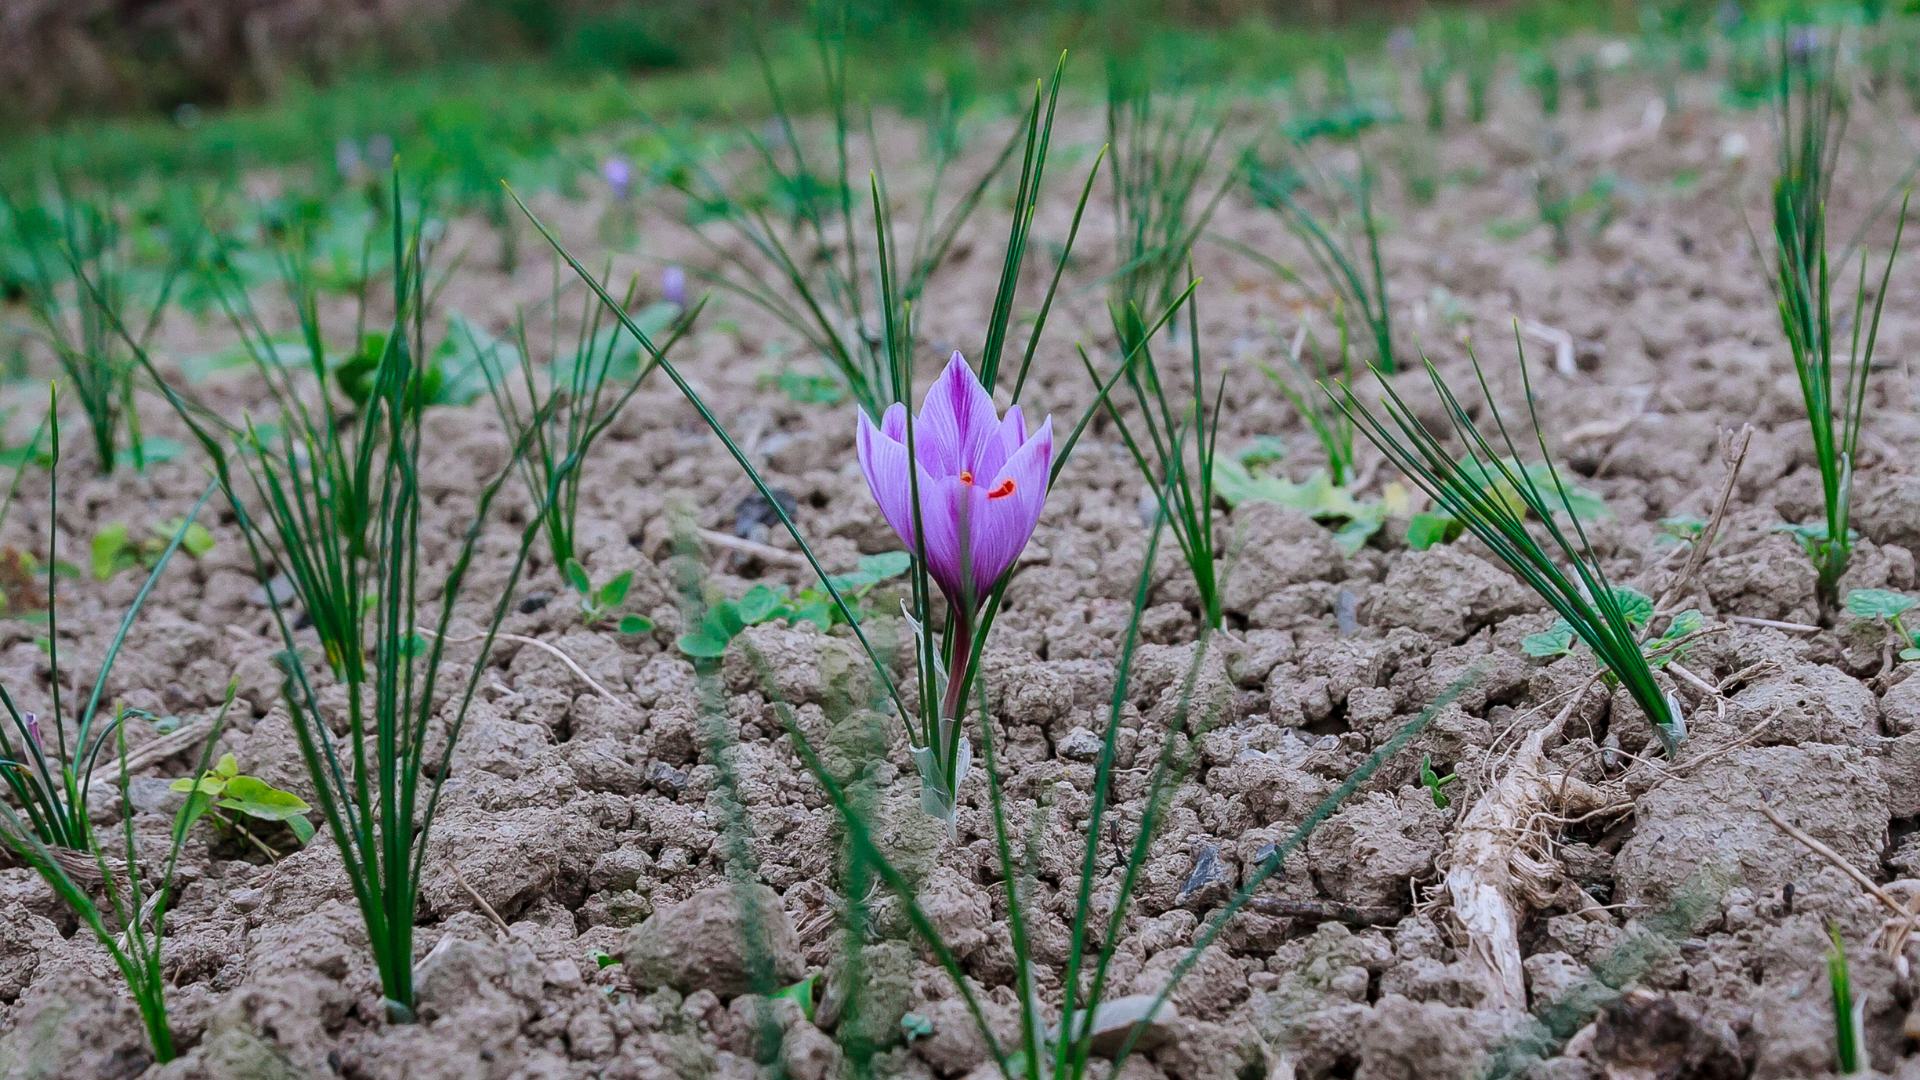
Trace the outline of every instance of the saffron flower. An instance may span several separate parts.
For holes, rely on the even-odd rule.
[[[663,300],[683,309],[687,307],[687,276],[683,268],[677,265],[666,267],[661,276],[661,292]]]
[[[615,199],[624,201],[632,195],[634,175],[631,163],[624,157],[615,156],[607,159],[602,165],[602,176]]]
[[[999,416],[991,397],[958,351],[928,393],[912,428],[927,572],[962,617],[975,611],[1010,568],[1033,534],[1046,498],[1054,449],[1051,416],[1030,434],[1018,404]],[[885,519],[910,551],[920,550],[914,536],[913,477],[908,470],[906,406],[897,402],[888,408],[877,427],[862,410],[856,440],[862,470]]]

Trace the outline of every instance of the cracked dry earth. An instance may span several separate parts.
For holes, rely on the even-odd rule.
[[[1629,700],[1595,689],[1585,654],[1538,661],[1519,647],[1551,614],[1471,540],[1415,553],[1393,525],[1354,555],[1301,513],[1255,502],[1225,511],[1227,627],[1197,660],[1193,592],[1176,555],[1163,548],[1122,723],[1117,826],[1095,890],[1109,904],[1147,779],[1191,668],[1198,734],[1116,950],[1115,993],[1151,993],[1261,856],[1377,747],[1471,667],[1480,677],[1319,829],[1186,978],[1129,1078],[1805,1078],[1833,1069],[1827,927],[1847,941],[1871,1059],[1882,1075],[1920,1079],[1915,983],[1869,882],[1902,901],[1920,890],[1920,685],[1871,625],[1780,629],[1818,621],[1810,566],[1778,523],[1814,519],[1819,503],[1797,389],[1740,217],[1762,213],[1770,159],[1766,116],[1695,104],[1647,124],[1651,90],[1614,86],[1606,109],[1564,117],[1558,154],[1575,175],[1617,174],[1625,202],[1616,220],[1555,259],[1544,230],[1496,239],[1486,223],[1528,211],[1532,168],[1550,139],[1528,101],[1437,146],[1443,186],[1431,206],[1388,191],[1386,255],[1404,331],[1457,380],[1471,331],[1509,411],[1521,405],[1509,340],[1514,316],[1572,335],[1566,368],[1534,349],[1540,421],[1563,459],[1611,508],[1593,535],[1611,576],[1658,596],[1686,557],[1661,537],[1660,518],[1709,515],[1725,481],[1722,434],[1755,426],[1719,538],[1671,608],[1698,607],[1708,623],[1674,685],[1691,733],[1670,762]],[[448,779],[419,910],[421,1023],[389,1026],[348,885],[326,834],[276,862],[205,829],[188,845],[166,956],[180,1060],[156,1067],[108,961],[26,868],[0,866],[0,1071],[11,1077],[752,1077],[756,1050],[714,764],[684,657],[673,560],[687,524],[789,550],[760,520],[748,486],[669,385],[653,379],[589,462],[579,544],[594,579],[635,570],[632,606],[659,626],[638,639],[582,627],[557,572],[537,560],[505,630],[561,649],[609,693],[592,689],[544,650],[509,641],[494,653]],[[837,1075],[836,827],[769,704],[783,699],[840,765],[867,767],[879,793],[880,834],[1008,1039],[1016,1021],[1013,960],[983,781],[966,787],[954,838],[919,813],[901,734],[841,723],[833,706],[860,677],[860,657],[842,634],[766,625],[747,632],[769,670],[728,658],[725,712],[776,973],[827,973],[814,1019],[778,1005],[790,1076]],[[1037,836],[1032,933],[1043,997],[1056,1001],[1097,744],[1145,540],[1143,482],[1104,422],[1080,444],[1019,567],[984,666],[1015,832]],[[209,510],[216,548],[170,569],[128,643],[109,690],[154,714],[210,715],[231,676],[241,689],[224,747],[274,785],[310,794],[278,692],[273,628],[228,512]],[[775,327],[733,308],[691,337],[681,362],[780,489],[831,569],[896,546],[860,481],[850,408],[795,404],[760,382],[795,346]],[[1920,276],[1895,273],[1855,497],[1861,541],[1846,587],[1914,588],[1920,488],[1909,460],[1920,439],[1905,359],[1920,342]],[[1255,362],[1278,359],[1310,298],[1216,245],[1199,251],[1207,362],[1226,374],[1222,449],[1281,434],[1297,479],[1319,453]],[[879,897],[863,964],[881,1076],[971,1078],[993,1071],[964,1009],[887,900]],[[50,523],[43,477],[30,480],[3,539],[37,546],[52,525],[70,559],[103,522],[177,515],[205,483],[196,462],[95,479],[76,455]],[[1107,347],[1099,288],[1112,220],[1098,198],[1026,403],[1071,418],[1090,398],[1070,345]],[[479,486],[506,458],[485,403],[429,414],[429,547],[443,561]],[[1004,221],[983,217],[923,312],[928,371],[952,347],[970,349],[991,296]],[[1866,109],[1854,122],[1835,217],[1858,222],[1920,126]],[[87,681],[137,580],[65,585],[60,635],[71,679]],[[549,287],[544,262],[505,272],[472,258],[441,303],[495,328]],[[1091,108],[1068,114],[1040,235],[1060,238],[1100,120]],[[805,580],[788,557],[706,542],[697,553],[720,593]],[[0,622],[0,671],[18,698],[44,700],[49,672],[31,627]],[[184,753],[146,766],[130,787],[142,835],[163,838]],[[1276,220],[1231,196],[1215,230],[1289,261],[1300,255]],[[498,595],[523,507],[517,497],[485,541],[470,596]],[[183,356],[228,340],[223,327],[176,318],[162,332],[162,353]],[[654,220],[631,268],[693,258],[685,236]],[[589,251],[598,205],[546,201],[540,211]],[[241,376],[195,388],[223,407],[259,406],[260,388]],[[1417,779],[1422,756],[1461,777],[1438,808]],[[493,250],[478,224],[455,222],[448,244]],[[900,1046],[901,1015],[928,1019],[931,1033]],[[1772,817],[1830,849],[1818,855]],[[173,431],[157,399],[148,425]]]

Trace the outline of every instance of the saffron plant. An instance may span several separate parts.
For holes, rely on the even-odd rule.
[[[101,712],[106,683],[121,649],[147,599],[214,489],[210,485],[174,530],[111,639],[91,689],[70,725],[64,720],[56,572],[47,573],[46,647],[51,671],[49,712],[44,723],[38,713],[20,708],[9,688],[0,683],[0,706],[5,708],[9,724],[0,724],[0,776],[18,804],[36,844],[86,854],[94,851],[94,836],[87,812],[92,777],[121,719]],[[47,422],[51,449],[49,506],[57,509],[59,501],[60,426],[51,395]],[[54,533],[49,529],[46,565],[51,569],[57,562]]]
[[[156,1062],[170,1062],[176,1053],[166,1010],[161,951],[174,874],[191,820],[184,806],[173,827],[162,873],[143,877],[133,824],[134,804],[128,793],[126,710],[116,706],[109,717],[99,712],[107,676],[144,603],[214,488],[210,484],[175,532],[127,610],[109,644],[97,678],[69,738],[62,714],[61,691],[63,684],[54,586],[59,574],[49,574],[46,646],[49,660],[48,692],[51,706],[46,721],[17,705],[14,691],[0,683],[0,699],[12,728],[0,723],[0,773],[13,799],[0,798],[0,848],[33,870],[107,951],[131,991]],[[118,780],[122,853],[111,857],[93,830],[87,803],[97,775],[115,776],[99,759],[109,745],[118,747]],[[59,421],[51,406],[45,425],[53,435],[49,520],[58,516]],[[237,685],[231,682],[200,759],[196,776],[202,775]],[[48,566],[53,566],[55,552],[49,531]]]
[[[22,253],[20,285],[44,346],[52,353],[86,417],[98,471],[106,474],[125,464],[140,470],[163,453],[164,441],[154,444],[143,438],[135,400],[136,365],[114,328],[138,319],[136,337],[143,344],[154,336],[194,253],[191,242],[178,241],[165,271],[151,287],[141,285],[147,279],[134,268],[113,206],[85,201],[62,180],[51,208],[21,204],[0,190],[0,218],[11,223],[16,249]]]
[[[986,785],[984,808],[970,826],[994,851],[993,903],[1005,913],[1019,1024],[1012,1034],[990,1020],[977,983],[922,902],[918,869],[879,840],[889,829],[882,787],[862,760],[831,764],[815,741],[818,730],[781,697],[769,660],[749,640],[742,650],[800,762],[813,779],[842,841],[837,905],[845,943],[829,993],[837,1020],[830,1028],[855,1077],[874,1075],[870,1061],[903,1033],[912,1038],[910,996],[861,974],[874,941],[910,936],[947,974],[999,1076],[1068,1080],[1120,1074],[1180,985],[1242,910],[1262,903],[1261,893],[1323,822],[1480,676],[1473,668],[1375,749],[1348,777],[1246,866],[1242,883],[1196,927],[1190,943],[1129,1024],[1111,1024],[1114,989],[1124,984],[1126,929],[1153,853],[1161,848],[1197,759],[1193,743],[1227,718],[1228,698],[1202,680],[1214,638],[1203,630],[1167,710],[1145,729],[1130,768],[1121,742],[1138,689],[1133,676],[1165,518],[1154,521],[1131,595],[1131,615],[1117,649],[1098,755],[1082,801],[1025,808],[1008,791],[996,746],[1018,717],[987,715],[997,699],[982,680],[975,683]],[[715,789],[733,850],[727,865],[747,914],[760,907],[746,902],[754,881],[750,823],[739,802],[723,702],[706,698],[710,755],[717,773]],[[767,956],[764,919],[748,914],[741,919],[742,944],[757,995],[784,996]],[[1047,829],[1072,831],[1079,851],[1056,885],[1040,882],[1039,837]],[[860,718],[871,715],[856,691],[827,704],[830,729],[882,742]],[[1060,948],[1045,951],[1036,932],[1062,899],[1068,935]],[[1126,775],[1139,792],[1138,813],[1119,814],[1113,793]],[[779,1060],[780,1030],[761,1011],[764,1060]],[[883,893],[906,923],[904,928],[876,918]],[[695,665],[706,679],[717,669]]]
[[[162,866],[150,885],[144,880],[133,821],[134,801],[128,790],[129,773],[123,711],[116,710],[113,738],[118,750],[117,783],[123,846],[113,858],[100,849],[82,853],[46,843],[37,833],[33,822],[4,800],[0,800],[0,847],[31,867],[108,953],[132,995],[156,1063],[166,1063],[178,1056],[165,1003],[167,980],[162,961],[167,916],[180,854],[194,819],[204,806],[204,800],[189,797],[176,814]],[[210,756],[238,683],[229,683],[225,702],[214,720],[192,779],[196,785],[206,776]]]
[[[1528,415],[1545,468],[1523,466],[1518,446],[1503,419],[1477,358],[1471,355],[1475,376],[1492,422],[1491,437],[1479,427],[1429,359],[1422,361],[1464,454],[1456,458],[1420,423],[1412,408],[1377,370],[1374,374],[1384,394],[1377,409],[1362,402],[1349,386],[1338,383],[1327,392],[1385,456],[1547,603],[1639,705],[1670,753],[1684,736],[1684,721],[1678,702],[1659,683],[1642,640],[1653,620],[1631,610],[1629,591],[1612,586],[1592,547],[1570,491],[1551,455],[1533,409],[1534,395],[1523,348],[1519,364]],[[1545,542],[1529,528],[1529,512],[1538,523]]]
[[[1062,72],[1058,66],[1050,83],[1037,84],[1027,120],[1020,182],[991,314],[985,321],[976,393],[952,395],[941,414],[951,425],[932,434],[941,457],[923,457],[902,405],[895,440],[904,448],[896,466],[907,475],[906,514],[896,527],[902,537],[914,537],[913,585],[916,659],[920,677],[918,708],[910,707],[854,604],[826,568],[747,454],[670,359],[656,356],[656,365],[695,409],[769,505],[824,590],[828,601],[871,661],[891,708],[902,720],[918,758],[926,756],[924,807],[951,823],[955,793],[965,765],[959,724],[939,722],[960,710],[1008,581],[1007,573],[1032,528],[1030,522],[1015,543],[996,533],[976,552],[975,503],[985,507],[983,521],[999,523],[1010,508],[1043,498],[1080,435],[1121,375],[1116,371],[1066,439],[1054,447],[1048,424],[1030,433],[1021,417],[1010,422],[996,413],[990,400],[1004,366],[1011,379],[1010,403],[1018,404],[1102,159],[1095,158],[1023,347],[1009,341],[1019,283],[1038,200]],[[892,225],[878,175],[870,179],[876,252],[877,302],[885,364],[873,385],[887,387],[868,408],[882,415],[878,430],[885,435],[889,406],[913,398],[911,305],[899,293]],[[621,303],[522,202],[530,220],[621,326],[637,337],[648,337]],[[1015,454],[1037,438],[1046,431],[1047,461],[1033,474],[1001,475]],[[952,504],[955,486],[969,489],[966,530],[959,529],[962,509]],[[1017,444],[990,450],[971,441],[1017,437]],[[915,525],[938,497],[950,499],[938,514]],[[937,590],[960,601],[942,612],[935,605]],[[967,410],[968,442],[962,443],[958,410]],[[939,578],[930,562],[934,550],[945,553]],[[1014,484],[997,499],[988,498],[1010,477]],[[946,620],[936,638],[933,628],[936,613]],[[948,673],[952,655],[968,663]],[[969,472],[972,483],[960,484],[960,469]],[[929,484],[929,494],[915,496],[922,482]],[[967,618],[966,634],[955,623]],[[958,367],[975,379],[963,360]],[[955,703],[943,712],[946,697]]]
[[[1244,155],[1242,166],[1254,201],[1276,212],[1303,246],[1330,293],[1341,303],[1346,318],[1357,318],[1374,344],[1372,367],[1390,373],[1397,370],[1390,296],[1373,200],[1374,170],[1364,155],[1358,153],[1357,168],[1352,182],[1331,179],[1314,168],[1303,149],[1295,146],[1285,166],[1267,165],[1251,149]],[[1224,244],[1294,284],[1303,283],[1299,274],[1271,256],[1238,242],[1228,241]],[[1317,212],[1311,204],[1326,208]]]
[[[983,607],[1033,534],[1046,498],[1055,453],[1051,416],[1031,432],[1017,403],[1001,418],[991,397],[959,352],[955,352],[914,416],[898,401],[888,407],[877,427],[863,410],[858,417],[857,444],[862,471],[885,519],[925,570],[915,576],[916,633],[925,639],[930,627],[924,581],[930,577],[946,602],[948,616],[937,649],[921,648],[922,726],[909,750],[923,781],[922,802],[929,813],[951,821],[958,781],[968,770],[973,752],[961,725],[983,635],[975,637]]]
[[[1225,554],[1214,526],[1217,422],[1225,377],[1217,380],[1209,402],[1202,366],[1195,280],[1150,327],[1134,307],[1112,317],[1124,352],[1116,375],[1126,384],[1138,410],[1132,420],[1108,400],[1106,409],[1127,451],[1158,498],[1171,500],[1163,508],[1194,583],[1204,626],[1217,630],[1223,618],[1221,565]],[[1185,396],[1162,375],[1159,358],[1180,345],[1174,333],[1157,355],[1152,344],[1162,327],[1176,321],[1183,309],[1187,317],[1188,386]],[[1097,388],[1102,380],[1084,349],[1080,351],[1081,362]]]
[[[918,303],[925,287],[969,229],[970,220],[1026,141],[1017,182],[1013,243],[1023,247],[1045,159],[1045,132],[1050,129],[1055,95],[1036,99],[1023,121],[943,211],[934,204],[956,168],[962,147],[957,119],[963,103],[944,91],[934,106],[923,156],[934,172],[913,241],[902,260],[897,295],[891,302],[872,295],[874,269],[882,254],[864,242],[857,162],[862,126],[873,157],[870,176],[884,192],[887,178],[870,113],[862,118],[848,95],[847,2],[821,4],[813,30],[832,128],[830,144],[810,154],[760,38],[751,39],[773,113],[772,135],[742,130],[765,190],[753,193],[737,178],[720,175],[689,153],[665,172],[665,182],[686,197],[692,234],[720,266],[718,270],[694,270],[716,288],[768,313],[805,341],[858,403],[877,411],[904,392],[892,382],[887,346],[873,330],[880,320],[900,321],[898,308]],[[703,220],[732,234],[729,243],[697,224]],[[893,246],[892,236],[876,236],[878,242]],[[785,221],[768,203],[787,209]]]
[[[1806,408],[1825,509],[1824,522],[1794,528],[1816,567],[1816,592],[1823,618],[1831,619],[1840,604],[1839,584],[1849,564],[1854,537],[1850,526],[1852,481],[1869,377],[1887,286],[1904,227],[1908,204],[1904,201],[1870,316],[1866,316],[1867,259],[1861,254],[1850,328],[1838,330],[1849,339],[1844,365],[1837,365],[1831,276],[1826,243],[1828,193],[1831,187],[1847,109],[1831,50],[1801,54],[1783,48],[1778,72],[1780,105],[1777,111],[1779,167],[1773,194],[1775,261],[1770,280]]]
[[[528,450],[532,435],[521,433],[503,468],[484,483],[443,571],[434,571],[422,553],[423,397],[426,387],[426,269],[421,218],[409,223],[397,174],[392,197],[392,319],[378,346],[364,399],[351,414],[336,415],[314,293],[295,267],[289,282],[309,352],[309,383],[297,382],[298,365],[278,365],[268,344],[254,358],[276,390],[272,430],[249,423],[243,431],[189,402],[161,377],[143,351],[142,362],[207,453],[263,583],[283,574],[290,596],[265,590],[282,640],[283,695],[308,778],[360,908],[391,1020],[414,1018],[414,925],[428,841],[468,709],[534,543],[577,459],[569,454],[542,476],[546,486],[519,535],[505,580],[490,581],[484,600],[462,595],[493,502]],[[479,647],[467,673],[448,676],[444,653],[455,608],[464,599],[476,599]],[[297,618],[314,628],[323,657],[310,658]],[[329,675],[341,693],[323,694]]]
[[[560,302],[559,269],[556,262],[545,365],[537,360],[524,313],[516,319],[512,341],[500,341],[465,327],[472,353],[477,357],[502,425],[512,440],[530,447],[519,466],[530,495],[538,501],[551,486],[559,497],[545,504],[544,532],[553,562],[591,605],[596,589],[576,585],[586,575],[575,557],[575,524],[583,473],[579,467],[597,441],[618,418],[653,368],[652,340],[635,338],[618,325],[604,324],[603,308],[590,293],[585,299],[580,328],[569,350],[563,351],[558,326]],[[637,320],[653,335],[667,335],[658,349],[668,351],[692,326],[699,309],[688,312],[676,303],[662,301],[643,309]],[[629,285],[624,305],[632,307],[638,283]]]

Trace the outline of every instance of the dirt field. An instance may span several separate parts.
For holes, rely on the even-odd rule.
[[[1829,925],[1847,942],[1871,1060],[1881,1075],[1920,1079],[1920,1011],[1896,904],[1920,898],[1920,683],[1874,624],[1819,621],[1809,560],[1777,524],[1816,519],[1821,504],[1798,389],[1742,216],[1763,232],[1773,152],[1767,111],[1729,111],[1698,86],[1668,115],[1651,86],[1614,85],[1601,111],[1570,109],[1551,126],[1515,91],[1486,126],[1452,129],[1435,147],[1436,199],[1420,206],[1391,169],[1380,187],[1391,288],[1407,355],[1420,347],[1460,386],[1470,334],[1509,418],[1523,411],[1511,320],[1527,321],[1540,421],[1556,452],[1612,511],[1592,534],[1612,578],[1659,596],[1688,558],[1658,522],[1711,515],[1726,477],[1722,439],[1754,426],[1719,538],[1672,606],[1703,611],[1709,628],[1668,680],[1687,713],[1688,738],[1670,761],[1629,698],[1594,689],[1589,654],[1532,659],[1519,646],[1553,616],[1472,539],[1413,552],[1396,521],[1352,555],[1303,513],[1253,501],[1228,511],[1227,626],[1198,665],[1192,764],[1140,880],[1111,974],[1115,994],[1153,993],[1242,877],[1371,751],[1475,664],[1481,676],[1317,832],[1186,978],[1127,1078],[1809,1078],[1834,1069]],[[729,913],[728,852],[691,664],[673,646],[682,624],[674,561],[689,526],[748,543],[699,548],[718,592],[807,580],[737,469],[670,385],[654,377],[593,455],[580,516],[581,558],[596,579],[635,570],[631,607],[657,624],[645,637],[583,628],[558,571],[537,557],[505,630],[563,651],[599,689],[544,649],[510,639],[498,647],[459,745],[424,875],[418,944],[423,1023],[387,1024],[359,915],[328,834],[276,861],[208,829],[189,842],[166,952],[181,1060],[153,1067],[133,1008],[103,952],[25,867],[0,868],[0,1073],[68,1077],[753,1077],[757,1033]],[[863,661],[843,632],[763,625],[746,636],[771,661],[771,686],[736,653],[725,665],[729,733],[782,979],[826,972],[813,1020],[778,1002],[789,1076],[836,1076],[837,828],[772,712],[777,696],[835,753],[882,758],[884,849],[919,882],[922,903],[1012,1038],[1015,969],[984,781],[965,786],[954,837],[921,812],[897,723],[884,746],[827,718]],[[983,668],[1015,835],[1036,837],[1033,935],[1041,996],[1057,1000],[1094,765],[1152,500],[1104,420],[1076,449],[1018,569]],[[296,793],[308,784],[279,696],[278,637],[230,512],[215,499],[207,515],[217,546],[169,570],[120,658],[109,691],[158,715],[207,716],[236,676],[241,701],[224,742],[249,771]],[[854,406],[794,403],[762,378],[806,358],[776,324],[719,300],[679,358],[836,570],[899,545],[872,504],[853,452]],[[1226,376],[1221,451],[1278,434],[1296,479],[1321,463],[1313,440],[1257,364],[1278,362],[1312,296],[1209,240],[1197,254],[1206,364]],[[1920,344],[1920,277],[1894,273],[1854,497],[1861,542],[1843,588],[1914,589],[1920,529],[1919,427],[1907,359]],[[984,1077],[994,1071],[964,1008],[883,895],[863,963],[871,1030],[899,1044],[904,1013],[928,1023],[876,1062],[883,1077]],[[1196,642],[1193,588],[1177,553],[1164,544],[1125,716],[1107,905]],[[1068,424],[1092,398],[1073,343],[1112,363],[1100,276],[1111,267],[1112,209],[1097,197],[1023,404]],[[77,561],[101,523],[181,514],[206,482],[197,461],[97,479],[78,450],[64,469],[58,546]],[[429,413],[429,550],[447,559],[481,483],[506,463],[505,439],[487,402]],[[923,381],[954,348],[973,355],[995,283],[1004,218],[983,213],[923,306]],[[1898,176],[1920,127],[1909,110],[1865,102],[1852,122],[1832,216],[1848,232]],[[552,283],[543,257],[502,274],[483,224],[457,221],[443,247],[474,252],[438,304],[497,330]],[[1532,215],[1534,168],[1551,151],[1580,185],[1611,174],[1619,212],[1556,255],[1547,230],[1488,228]],[[83,691],[140,575],[62,583],[62,658]],[[1064,112],[1037,235],[1057,243],[1102,130],[1097,107]],[[163,838],[191,751],[148,766],[130,785],[139,827]],[[1296,264],[1301,252],[1273,215],[1231,195],[1213,231]],[[48,674],[37,627],[0,621],[0,675],[39,694]],[[641,245],[614,264],[646,274],[701,256],[679,229],[643,218]],[[526,505],[511,486],[470,593],[496,597]],[[534,206],[594,263],[602,204],[543,198]],[[46,543],[43,477],[28,482],[0,540],[30,550]],[[179,318],[161,334],[162,355],[201,354],[232,340],[224,323]],[[227,411],[262,407],[259,387],[237,375],[196,388]],[[1459,776],[1439,808],[1418,779],[1422,758]],[[1399,479],[1363,448],[1366,492]],[[148,428],[184,437],[162,402],[148,399]],[[894,169],[895,199],[916,206],[922,178]],[[1410,136],[1387,131],[1364,144],[1387,162]],[[1235,124],[1255,132],[1267,106],[1244,101]],[[1571,336],[1570,366],[1557,365],[1552,331]],[[1425,403],[1419,371],[1397,381]]]

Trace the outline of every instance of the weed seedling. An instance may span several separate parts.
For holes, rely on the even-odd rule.
[[[277,853],[238,821],[235,814],[260,822],[285,824],[300,845],[305,845],[314,835],[314,826],[307,816],[312,807],[297,795],[278,789],[258,777],[241,773],[237,757],[227,752],[209,769],[202,769],[198,774],[173,780],[169,790],[192,795],[182,811],[183,828],[189,828],[203,817],[210,816],[252,843],[270,857],[277,857]]]
[[[634,570],[623,571],[597,586],[584,568],[576,559],[569,559],[562,569],[569,586],[576,592],[583,623],[593,627],[617,616],[619,633],[636,636],[651,632],[654,626],[652,620],[642,615],[621,612],[634,579]]]
[[[1458,774],[1451,772],[1444,776],[1438,775],[1432,766],[1431,755],[1423,755],[1419,769],[1419,778],[1422,785],[1428,792],[1436,808],[1444,809],[1450,806],[1450,799],[1445,793],[1446,788],[1459,780]]]
[[[1689,639],[1704,626],[1704,616],[1694,608],[1672,614],[1663,633],[1645,644],[1644,649],[1650,664],[1657,669],[1683,659]],[[1548,658],[1571,654],[1578,639],[1571,625],[1563,618],[1557,618],[1547,630],[1525,637],[1520,645],[1524,654],[1537,658]],[[1614,586],[1613,591],[1615,601],[1629,623],[1637,630],[1644,632],[1655,619],[1654,600],[1639,591],[1625,586]]]
[[[106,581],[126,569],[151,568],[171,543],[174,535],[181,535],[179,547],[196,560],[213,550],[215,542],[211,532],[197,522],[175,519],[150,525],[145,536],[136,539],[125,522],[112,522],[101,527],[90,542],[89,567],[95,580]]]
[[[25,253],[24,295],[44,343],[59,363],[64,381],[85,412],[98,470],[105,474],[124,464],[143,471],[151,460],[141,432],[135,398],[136,364],[128,345],[147,343],[157,330],[196,244],[182,243],[156,288],[141,288],[141,277],[133,271],[114,207],[84,201],[63,183],[57,194],[57,213],[40,207],[27,208],[0,190],[0,211],[13,227],[17,250]],[[125,342],[120,331],[130,325],[137,327]]]
[[[1883,589],[1855,589],[1848,592],[1845,599],[1845,607],[1848,613],[1860,619],[1884,621],[1893,631],[1899,642],[1898,657],[1904,661],[1920,660],[1920,639],[1907,629],[1902,616],[1917,603],[1914,598],[1901,593]]]
[[[791,624],[808,623],[823,631],[851,622],[834,602],[834,595],[819,588],[804,588],[791,594],[778,585],[762,583],[750,587],[737,601],[717,600],[707,604],[698,625],[678,638],[678,648],[692,658],[716,658],[723,655],[735,637],[747,627],[780,621]],[[911,567],[911,556],[901,551],[861,557],[853,572],[828,576],[834,591],[849,604],[856,622],[878,614],[865,606],[869,593],[879,584],[902,577]]]

